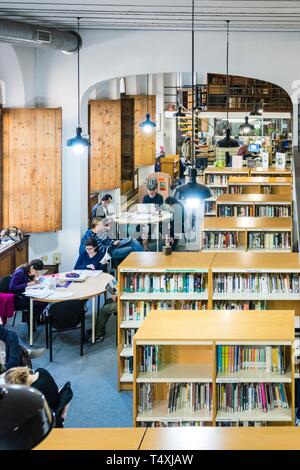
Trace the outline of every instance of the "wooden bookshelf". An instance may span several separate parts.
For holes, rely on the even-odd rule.
[[[132,345],[128,344],[128,331],[136,332],[143,322],[144,317],[150,309],[150,305],[153,308],[159,308],[161,305],[176,306],[171,308],[182,308],[188,304],[196,307],[207,308],[208,300],[210,296],[211,285],[209,273],[209,267],[215,255],[214,253],[197,253],[175,252],[170,256],[166,256],[162,253],[143,252],[139,253],[131,253],[118,267],[119,292],[120,292],[118,304],[118,380],[119,390],[132,390],[133,375],[130,371],[132,367]],[[167,276],[171,277],[180,274],[186,276],[189,274],[197,276],[203,276],[205,284],[205,289],[201,292],[163,292],[159,289],[150,292],[146,292],[141,289],[137,292],[133,287],[132,292],[125,291],[125,287],[126,278],[135,276],[144,279],[146,274],[153,278],[153,276]]]
[[[261,251],[282,251],[287,252],[292,251],[292,220],[288,218],[247,217],[205,217],[202,226],[202,241],[201,249],[204,251],[255,251],[255,249]],[[253,240],[253,234],[262,234],[264,237],[264,245],[267,245],[265,249],[259,248],[251,248],[251,240]],[[274,235],[276,233],[283,234],[282,247],[272,248],[267,234]],[[211,245],[210,238],[212,242],[214,236],[220,240],[220,244],[215,240],[214,247],[208,248],[208,245]],[[222,240],[228,234],[228,240]],[[225,242],[229,247],[223,246]]]
[[[292,177],[284,177],[280,176],[276,177],[262,177],[258,176],[244,177],[240,177],[230,176],[228,182],[228,192],[234,194],[238,193],[241,194],[247,193],[270,194],[291,194],[292,186]]]
[[[275,177],[281,176],[283,177],[287,177],[292,176],[292,172],[291,169],[282,169],[282,170],[270,167],[269,169],[258,168],[252,169],[250,171],[250,175],[253,176],[260,176],[264,175],[268,177],[270,176]]]
[[[216,215],[225,217],[240,216],[262,216],[262,214],[270,214],[265,217],[292,217],[292,196],[288,194],[279,195],[281,194],[225,194],[218,197],[216,203]]]
[[[230,111],[248,111],[263,102],[265,112],[291,112],[292,108],[291,100],[287,92],[277,85],[264,81],[247,77],[229,75],[227,84],[227,76],[222,74],[214,74],[208,73],[207,78],[208,89],[207,98],[207,111],[226,111],[227,105],[227,93],[229,93],[229,100],[228,104]]]
[[[290,310],[282,311],[274,310],[266,312],[260,311],[220,311],[216,310],[196,311],[152,311],[147,317],[133,339],[134,357],[133,418],[135,426],[146,426],[162,422],[166,425],[175,420],[179,425],[192,422],[203,425],[207,423],[214,426],[218,423],[229,422],[253,421],[268,424],[294,424],[294,360],[293,355],[294,333],[294,311]],[[271,384],[270,387],[284,387],[289,408],[279,407],[266,411],[255,409],[246,411],[224,412],[219,407],[218,398],[218,388],[223,384],[241,384],[245,387],[249,387],[250,383],[259,384]],[[279,374],[266,372],[267,362],[263,365],[254,361],[241,370],[242,364],[235,359],[239,356],[229,356],[234,347],[265,349],[270,346],[276,350],[283,348],[286,360],[283,372]],[[210,401],[205,400],[206,405],[195,411],[181,402],[176,410],[168,411],[168,392],[171,384],[200,384],[210,390]],[[160,362],[151,361],[151,366],[158,365],[158,372],[141,372],[144,353],[144,348],[158,348]],[[219,374],[221,357],[220,352],[223,347],[229,353],[221,359],[226,370],[235,365],[238,371]],[[144,388],[151,390],[151,406],[144,412],[145,402],[141,403]]]
[[[180,160],[178,155],[168,155],[160,159],[160,171],[164,173],[168,173],[170,175],[172,184],[176,179],[180,178]]]
[[[249,169],[221,168],[217,168],[213,166],[208,166],[204,173],[204,183],[209,186],[212,191],[214,197],[217,197],[228,192],[228,181],[231,176],[249,176]]]

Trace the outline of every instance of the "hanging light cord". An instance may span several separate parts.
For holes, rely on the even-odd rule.
[[[77,41],[78,39],[77,50],[77,98],[78,104],[77,102],[78,108],[78,126],[76,127],[80,127],[80,41],[79,37],[80,23],[80,18],[77,18],[77,30],[78,34]]]
[[[195,166],[195,125],[194,106],[194,55],[194,0],[192,0],[192,166]]]
[[[227,93],[226,99],[226,103],[227,123],[227,127],[229,127],[229,26],[230,20],[226,20],[227,26],[227,35],[226,54],[226,95]]]
[[[148,73],[147,75],[146,83],[147,93],[147,101],[146,105],[147,107],[147,111],[146,111],[148,115],[148,108],[149,110],[148,105],[149,96],[148,89]]]

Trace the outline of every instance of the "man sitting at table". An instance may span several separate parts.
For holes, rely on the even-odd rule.
[[[158,206],[162,205],[164,201],[162,195],[158,193],[157,185],[157,181],[154,179],[152,179],[148,181],[147,186],[147,193],[144,197],[143,200],[143,204],[154,204]]]
[[[97,241],[93,238],[89,238],[85,243],[85,251],[79,255],[79,256],[74,267],[75,270],[83,270],[87,269],[92,270],[99,270],[106,271],[106,264],[103,260],[106,254],[106,247],[99,247]]]
[[[92,228],[87,230],[81,241],[80,249],[79,250],[80,254],[84,253],[85,247],[85,243],[88,238],[92,238],[95,239],[98,245],[99,249],[105,249],[112,258],[121,259],[126,258],[128,254],[134,251],[143,251],[143,247],[135,240],[131,238],[126,239],[122,240],[115,240],[109,237],[107,233],[111,231],[111,223],[108,219],[104,219],[94,218],[92,221]]]

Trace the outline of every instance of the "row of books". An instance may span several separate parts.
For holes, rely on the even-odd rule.
[[[286,273],[282,274],[276,273],[241,273],[235,274],[219,273],[213,275],[213,289],[214,293],[239,293],[243,294],[252,293],[263,294],[300,293],[300,276],[297,272],[292,274]]]
[[[211,201],[207,200],[209,201],[205,201],[205,213],[206,215],[211,213],[215,214],[216,210],[216,201]]]
[[[290,206],[278,206],[276,205],[264,206],[259,205],[255,207],[255,216],[258,217],[290,217],[291,215],[291,210]]]
[[[252,217],[253,215],[253,206],[246,206],[248,205],[243,206],[239,205],[235,206],[230,205],[226,206],[225,205],[221,205],[219,206],[218,207],[218,216],[221,217],[244,217],[242,216]]]
[[[263,369],[267,372],[277,372],[284,375],[286,368],[286,361],[285,346],[251,346],[217,345],[217,369],[219,373],[230,373],[237,372],[241,370],[257,369]]]
[[[168,413],[177,412],[175,411],[181,410],[191,412],[202,410],[209,412],[211,411],[212,401],[212,384],[190,383],[169,383],[168,400]]]
[[[203,301],[201,300],[197,301],[181,300],[173,300],[171,301],[133,301],[135,302],[124,301],[123,314],[123,320],[126,321],[141,321],[145,319],[148,314],[151,310],[168,310],[172,309],[179,310],[202,310],[207,309],[207,301]]]
[[[231,185],[227,188],[229,189],[229,194],[244,194],[248,191],[246,191],[247,186],[237,185]],[[272,190],[272,187],[269,185],[259,185],[259,183],[257,183],[257,186],[260,186],[262,194],[271,194]]]
[[[258,409],[264,412],[270,411],[276,408],[289,408],[289,405],[284,384],[272,383],[257,383],[245,384],[227,383],[225,384],[218,384],[217,395],[218,411],[229,412],[235,412],[248,411]]]
[[[124,359],[124,373],[134,374],[133,373],[133,357],[129,357]]]
[[[211,249],[232,248],[239,248],[239,243],[238,232],[215,232],[212,231],[208,232],[203,232],[203,249]]]
[[[249,232],[249,248],[252,249],[291,249],[291,236],[290,232],[273,232],[269,233],[263,232]]]
[[[149,346],[145,346],[142,348],[141,354],[140,371],[143,372],[157,372],[159,369],[161,365],[162,361],[162,349],[157,345],[150,346],[149,344]]]
[[[263,427],[267,426],[267,422],[263,421],[241,421],[239,422],[217,422],[217,427]]]
[[[182,420],[175,421],[161,420],[160,421],[156,421],[138,422],[139,427],[196,427],[204,427],[207,423],[203,421],[186,421]]]
[[[217,310],[266,310],[266,301],[241,301],[222,300],[218,301],[214,301],[213,304],[213,308]]]
[[[214,197],[216,198],[222,195],[227,193],[227,188],[216,187],[212,187],[210,188],[213,196]]]
[[[154,397],[153,384],[151,383],[143,383],[139,385],[138,394],[138,412],[141,413],[152,410]]]
[[[205,291],[207,287],[207,275],[190,273],[178,274],[155,274],[151,275],[147,274],[138,274],[136,273],[125,276],[124,281],[124,292],[139,292],[152,293],[159,292],[166,293],[170,292],[181,293],[201,293]]]
[[[227,185],[229,176],[225,174],[221,175],[207,174],[206,177],[206,184],[209,185],[216,185],[220,184],[223,185]],[[229,175],[231,176],[233,176],[234,175]]]
[[[129,329],[129,328],[124,330],[124,347],[132,347],[133,345],[133,337],[137,330],[138,329],[133,328]]]

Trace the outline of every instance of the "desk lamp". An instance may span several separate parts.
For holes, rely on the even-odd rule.
[[[37,390],[33,388],[21,385],[0,385],[0,450],[28,450],[33,448],[39,444],[52,430],[54,423],[54,416],[47,403],[43,395]]]

